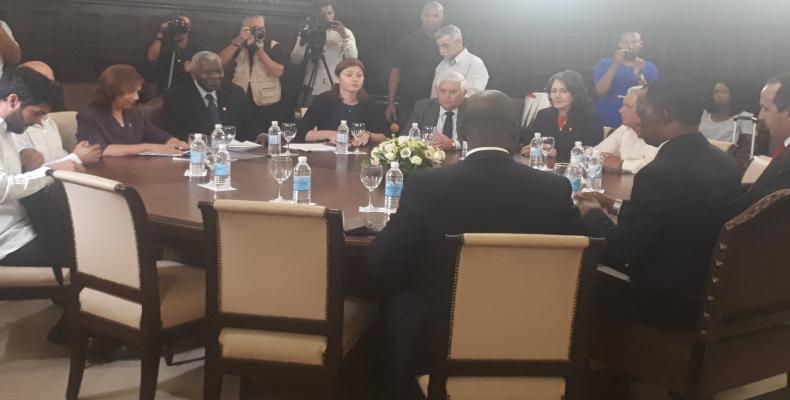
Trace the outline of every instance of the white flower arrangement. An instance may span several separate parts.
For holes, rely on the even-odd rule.
[[[409,170],[432,167],[441,165],[446,156],[444,151],[435,147],[429,143],[418,139],[412,139],[407,136],[401,136],[384,142],[375,147],[371,152],[371,158],[374,163],[379,164],[387,164],[393,161],[398,161],[401,170]]]

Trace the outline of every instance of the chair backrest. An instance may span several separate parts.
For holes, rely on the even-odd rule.
[[[208,318],[218,315],[221,326],[248,329],[253,328],[286,332],[320,334],[330,336],[341,332],[343,298],[341,284],[343,245],[342,215],[337,211],[317,206],[272,203],[255,201],[218,200],[213,203],[200,203],[210,243],[216,243],[216,268],[207,271]],[[251,324],[237,323],[240,319],[234,317],[259,322]],[[302,321],[297,324],[284,323],[287,321]]]
[[[165,119],[163,105],[164,105],[163,96],[158,96],[145,103],[140,104],[139,107],[142,114],[155,126],[163,129],[165,125]]]
[[[713,252],[709,275],[706,305],[700,321],[698,334],[706,346],[696,349],[703,352],[697,359],[705,360],[703,371],[713,371],[719,368],[727,370],[725,376],[709,377],[704,385],[715,390],[738,386],[787,371],[790,359],[776,353],[777,349],[790,349],[790,326],[786,325],[790,318],[790,265],[786,254],[790,223],[790,189],[778,191],[767,196],[733,219],[725,223]],[[772,374],[760,378],[753,375],[762,373]],[[743,359],[744,356],[759,359]],[[756,378],[751,381],[743,377]],[[744,383],[737,382],[744,378]]]
[[[76,118],[77,112],[73,111],[64,111],[62,112],[56,112],[48,114],[48,117],[52,119],[57,126],[60,134],[64,150],[68,153],[72,152],[78,142],[76,136],[78,129],[77,119]]]
[[[708,138],[709,143],[714,146],[727,153],[731,153],[734,149],[734,144],[730,142],[713,139]]]
[[[64,110],[75,111],[81,110],[92,102],[95,98],[96,92],[98,88],[98,83],[70,83],[66,82],[61,84],[63,89],[64,99]]]
[[[754,184],[757,180],[762,174],[771,162],[772,158],[765,156],[756,156],[752,161],[747,168],[742,178],[742,183],[748,185]]]
[[[551,106],[549,99],[548,93],[542,92],[536,92],[526,95],[524,103],[524,110],[522,114],[521,126],[525,127],[529,126],[536,116],[538,111],[547,108]]]
[[[605,126],[601,129],[603,129],[603,139],[605,139],[616,129],[614,128],[606,126]]]
[[[592,279],[595,272],[595,264],[601,249],[601,241],[578,236],[502,234],[466,234],[461,237],[449,238],[452,247],[446,254],[441,281],[449,287],[443,291],[438,309],[448,314],[436,319],[439,326],[434,332],[439,352],[434,355],[440,380],[455,376],[569,376],[587,361],[586,329],[589,324],[589,311]],[[431,384],[435,381],[432,373]]]
[[[116,302],[120,299],[139,305],[135,307],[139,315],[134,318],[142,318],[143,302],[151,302],[152,318],[159,319],[158,282],[154,256],[146,233],[147,221],[146,211],[138,192],[118,182],[87,174],[54,170],[53,177],[62,184],[68,202],[67,217],[73,242],[72,265],[72,286],[76,285],[76,293],[87,289],[95,299],[103,299]]]

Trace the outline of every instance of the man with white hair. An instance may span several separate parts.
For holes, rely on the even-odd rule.
[[[253,117],[249,100],[240,87],[224,81],[224,70],[220,57],[215,53],[204,51],[198,53],[192,58],[191,81],[179,85],[165,92],[164,101],[165,128],[174,136],[187,141],[189,133],[199,133],[210,134],[216,124],[236,126],[237,130],[237,140],[255,140],[258,131]]]
[[[397,45],[388,81],[388,105],[384,114],[388,120],[395,121],[397,112],[400,123],[410,115],[415,102],[420,99],[429,97],[436,67],[441,60],[436,43],[435,35],[444,23],[444,6],[437,1],[430,1],[424,5],[420,16],[421,28],[402,37]],[[399,106],[396,113],[395,101],[397,95]]]
[[[486,67],[483,61],[478,57],[470,53],[464,46],[462,34],[461,30],[457,26],[451,25],[447,25],[439,30],[435,36],[440,55],[444,58],[436,68],[435,72],[434,85],[431,97],[434,98],[437,96],[436,87],[436,82],[441,74],[448,71],[453,71],[458,72],[466,79],[466,96],[468,97],[477,92],[485,90],[489,79],[489,75]]]
[[[643,167],[654,159],[658,149],[648,144],[638,136],[640,125],[640,119],[637,113],[637,100],[642,89],[641,85],[630,88],[623,98],[623,105],[619,110],[623,124],[612,133],[596,147],[604,157],[604,169],[610,172],[636,174]]]
[[[436,127],[432,140],[434,144],[444,150],[460,149],[463,138],[459,137],[458,126],[460,108],[464,101],[466,92],[466,81],[460,73],[453,71],[445,71],[437,77],[437,82],[434,89],[437,94],[436,98],[419,100],[415,105],[407,124],[404,124],[402,133],[406,134],[414,122],[422,127],[429,126]]]
[[[220,57],[223,65],[235,64],[232,82],[243,90],[252,102],[256,123],[261,129],[268,129],[272,121],[282,121],[284,114],[284,109],[281,102],[282,94],[282,88],[280,79],[285,70],[284,66],[286,58],[280,44],[269,37],[266,28],[265,18],[260,15],[254,15],[243,19],[240,31],[227,47],[220,52]]]

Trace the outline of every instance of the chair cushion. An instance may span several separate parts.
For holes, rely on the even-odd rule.
[[[12,288],[39,287],[58,286],[59,284],[55,279],[53,271],[51,267],[24,267],[0,266],[0,288]],[[64,283],[68,283],[69,279],[69,269],[62,269]]]
[[[163,328],[168,328],[200,319],[205,317],[205,272],[201,269],[187,266],[170,261],[159,261],[157,265],[159,280],[160,311]],[[139,329],[141,323],[142,305],[88,288],[84,288],[80,294],[80,302],[82,311],[135,328]]]
[[[250,329],[226,328],[220,332],[219,341],[223,357],[230,358],[266,361],[302,364],[319,366],[324,364],[324,354],[327,344],[327,338],[323,336],[252,330]],[[361,337],[375,317],[376,309],[374,305],[363,300],[351,297],[347,297],[344,301],[344,317],[342,342],[344,355],[350,351]]]
[[[565,378],[541,377],[452,377],[447,380],[447,391],[448,397],[454,400],[543,400],[553,399],[560,400],[564,398],[565,392]],[[428,387],[430,379],[430,375],[423,375],[416,378],[423,395],[427,397]]]

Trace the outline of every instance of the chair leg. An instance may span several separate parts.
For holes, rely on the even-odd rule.
[[[140,400],[154,400],[157,386],[158,376],[158,372],[160,361],[160,347],[158,344],[150,343],[144,347],[144,349],[141,361],[141,375]]]
[[[66,395],[66,400],[74,400],[78,399],[79,393],[84,372],[87,354],[88,336],[81,334],[78,328],[73,330],[72,331],[72,347],[70,361],[70,366],[67,390]]]
[[[204,400],[219,400],[221,393],[223,375],[218,370],[215,365],[213,357],[208,354],[206,356],[206,361],[204,369]]]

